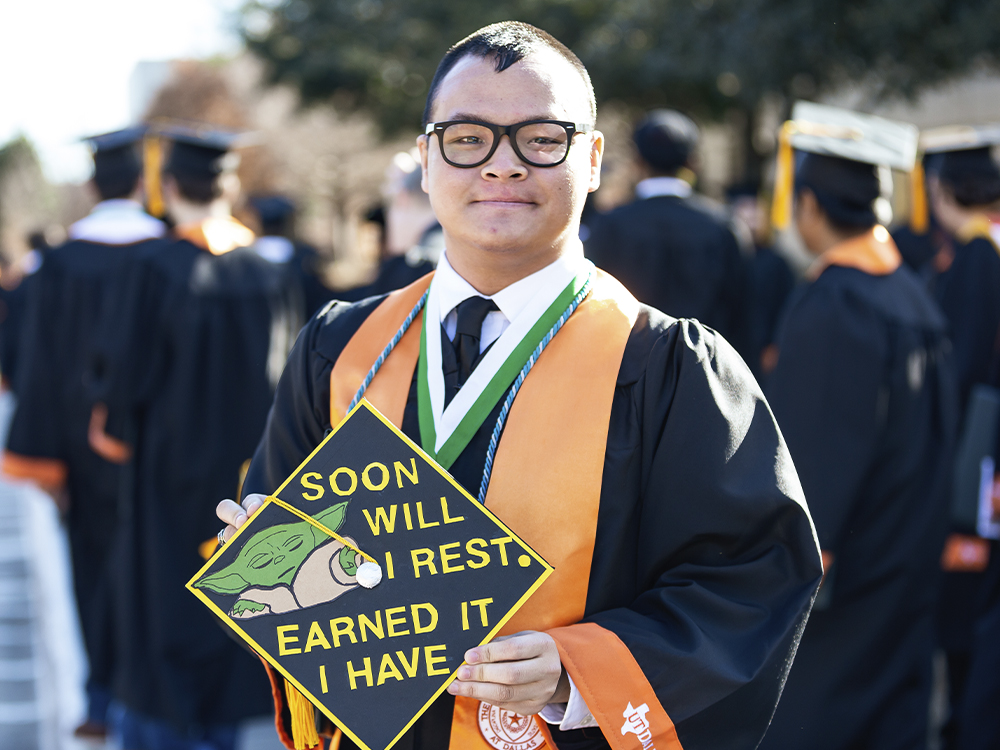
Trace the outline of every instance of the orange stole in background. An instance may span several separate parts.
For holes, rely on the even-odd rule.
[[[552,630],[567,668],[611,743],[618,748],[640,748],[639,732],[620,733],[624,695],[634,696],[636,705],[647,704],[660,746],[679,748],[673,726],[625,645],[612,633],[594,624],[574,625],[583,617],[595,539],[604,461],[612,401],[625,346],[640,309],[637,301],[614,279],[600,271],[593,289],[551,342],[525,380],[511,410],[498,450],[485,504],[555,568],[555,572],[502,629],[502,635],[528,630]],[[331,373],[331,425],[339,422],[375,360],[430,284],[431,274],[392,294],[368,317],[341,353]],[[406,400],[419,355],[421,315],[405,334],[368,387],[365,397],[400,429]],[[450,748],[490,748],[478,726],[479,701],[459,697],[456,701]],[[618,678],[609,680],[607,659],[614,658]],[[542,737],[549,738],[548,728],[536,717]]]

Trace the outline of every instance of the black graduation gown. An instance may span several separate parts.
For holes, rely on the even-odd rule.
[[[325,285],[321,278],[321,259],[315,248],[308,244],[300,241],[293,241],[294,253],[292,261],[298,273],[305,300],[305,308],[306,316],[310,317],[315,313],[335,296],[335,292]]]
[[[751,331],[747,320],[749,285],[746,267],[738,238],[725,211],[718,205],[700,195],[687,197],[661,196],[636,201],[594,218],[585,246],[587,256],[618,279],[642,302],[676,317],[693,318],[718,331],[747,359],[751,359]]]
[[[97,369],[104,374],[96,389],[107,401],[112,412],[127,415],[125,437],[135,444],[135,458],[127,474],[125,492],[130,501],[115,544],[117,656],[116,697],[132,710],[172,723],[179,728],[229,723],[270,712],[270,689],[258,661],[233,641],[206,608],[185,589],[185,583],[204,564],[198,546],[216,535],[220,526],[214,510],[220,499],[237,496],[241,470],[259,439],[287,351],[303,320],[301,291],[288,267],[272,264],[245,247],[217,256],[183,239],[141,257],[130,271],[128,283],[107,324],[110,329],[127,328],[126,335],[109,334],[99,354]]]
[[[19,366],[18,402],[7,439],[7,451],[30,459],[48,459],[63,464],[67,473],[68,514],[67,522],[72,562],[74,590],[92,681],[103,686],[111,685],[113,640],[111,629],[108,554],[115,528],[121,467],[97,455],[88,444],[88,431],[93,403],[86,384],[91,353],[109,294],[121,279],[122,269],[130,257],[163,243],[156,239],[127,245],[109,245],[85,241],[71,241],[49,252],[41,269],[32,277],[31,296]]]
[[[775,343],[782,311],[795,285],[795,276],[787,261],[771,247],[757,247],[749,266],[749,271],[751,286],[751,316],[753,351],[753,357],[749,363],[756,376],[762,380],[762,357],[766,349]]]
[[[914,273],[904,266],[885,276],[869,275],[857,269],[833,266],[795,294],[779,339],[780,359],[768,387],[770,401],[802,481],[823,550],[835,556],[805,631],[779,707],[761,748],[862,749],[924,748],[926,741],[938,568],[948,514],[949,465],[954,438],[954,390],[942,317]]]
[[[4,385],[16,393],[18,385],[18,371],[22,353],[28,303],[31,288],[35,282],[35,274],[27,274],[17,285],[10,289],[0,286],[0,373]]]
[[[585,617],[618,635],[634,655],[674,723],[685,750],[754,748],[765,730],[819,578],[820,564],[810,521],[793,468],[769,410],[747,367],[723,339],[694,321],[677,321],[644,306],[626,345],[612,405],[595,546]],[[299,337],[279,386],[268,424],[245,483],[244,493],[273,491],[321,441],[329,425],[330,371],[346,343],[382,298],[350,304],[335,303],[311,321]],[[448,748],[453,699],[446,692],[395,746],[401,750]],[[478,487],[499,404],[449,470],[468,489]],[[608,747],[597,728],[561,733],[553,727],[557,744],[578,749]],[[404,412],[402,431],[419,443],[415,375]],[[341,748],[352,747],[345,736]]]

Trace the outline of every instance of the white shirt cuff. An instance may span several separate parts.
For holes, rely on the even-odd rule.
[[[567,675],[570,687],[570,695],[567,703],[555,703],[546,705],[538,714],[549,724],[557,725],[561,731],[565,731],[598,726],[590,711],[571,678]]]

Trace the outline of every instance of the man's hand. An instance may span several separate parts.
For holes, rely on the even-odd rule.
[[[229,498],[218,503],[216,512],[219,519],[227,524],[224,533],[224,538],[227,543],[240,527],[261,508],[267,496],[260,494],[250,494],[243,501],[241,506]]]
[[[555,642],[549,634],[533,631],[524,631],[515,635],[498,638],[490,643],[466,651],[465,658],[466,664],[459,668],[457,678],[447,689],[453,695],[470,697],[522,715],[534,715],[550,703],[565,703],[569,697],[569,681],[561,662]]]

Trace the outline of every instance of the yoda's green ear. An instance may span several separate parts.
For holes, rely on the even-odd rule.
[[[250,585],[239,573],[227,572],[225,570],[202,579],[193,585],[199,588],[206,588],[221,594],[231,594],[240,593]]]
[[[324,510],[312,517],[316,521],[332,531],[337,532],[345,521],[348,503],[347,501],[334,505]]]

